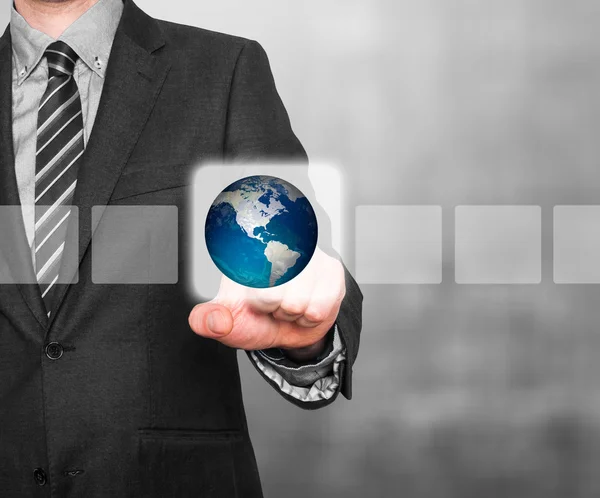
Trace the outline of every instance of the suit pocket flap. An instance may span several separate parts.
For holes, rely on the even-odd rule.
[[[237,497],[232,440],[242,434],[226,431],[210,431],[157,429],[139,430],[139,441],[138,445],[141,494],[144,498],[155,498],[196,496],[206,498],[233,498]]]
[[[149,439],[188,440],[219,442],[240,441],[244,438],[241,431],[231,430],[208,430],[186,429],[154,428],[143,429],[138,430],[140,438]]]

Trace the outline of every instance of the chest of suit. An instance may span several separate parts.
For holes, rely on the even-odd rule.
[[[223,156],[229,91],[240,44],[223,41],[223,50],[196,51],[187,43],[173,43],[174,50],[161,50],[165,43],[149,25],[133,27],[131,7],[124,12],[124,28],[117,33],[94,126],[87,145],[73,202],[79,213],[78,237],[72,252],[64,255],[78,260],[78,279],[65,289],[50,322],[45,324],[40,294],[35,284],[4,285],[0,290],[0,349],[7,352],[0,365],[0,438],[0,485],[7,496],[30,496],[32,466],[45,468],[57,496],[183,496],[198,489],[208,496],[236,496],[236,487],[248,486],[249,496],[260,496],[260,485],[246,426],[235,351],[192,334],[186,319],[195,302],[189,291],[187,249],[191,174],[200,161]],[[168,206],[177,208],[177,279],[174,284],[95,284],[92,272],[93,238],[102,234],[103,218],[91,215],[96,206]],[[1,205],[18,205],[10,136],[6,72],[1,70],[0,121]],[[26,241],[22,225],[3,238],[18,264],[23,264],[28,255],[17,249]],[[3,46],[0,65],[10,67],[10,52]],[[62,352],[59,357],[46,348],[49,343],[59,344]],[[131,248],[145,237],[142,233],[132,236]],[[73,468],[85,472],[68,474]]]

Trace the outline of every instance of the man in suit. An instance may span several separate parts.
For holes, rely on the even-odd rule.
[[[276,90],[265,51],[254,41],[153,19],[140,10],[132,0],[14,0],[9,26],[0,40],[0,452],[0,497],[261,497],[262,492],[243,407],[235,349],[244,349],[260,375],[288,401],[307,409],[320,408],[334,401],[340,392],[350,400],[352,367],[358,351],[362,294],[340,260],[318,250],[301,284],[288,283],[285,291],[250,292],[226,280],[215,300],[199,304],[189,294],[189,179],[193,168],[207,160],[307,160],[304,150],[290,128],[289,119]],[[94,241],[105,220],[91,215],[93,206],[178,206],[178,282],[169,284],[127,284],[93,283]],[[76,280],[59,279],[69,267],[78,271]]]

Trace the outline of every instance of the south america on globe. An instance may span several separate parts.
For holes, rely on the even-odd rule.
[[[228,186],[216,197],[209,210],[205,225],[205,238],[208,251],[214,263],[223,274],[239,284],[255,288],[264,288],[278,286],[296,277],[307,265],[315,251],[318,235],[317,219],[309,200],[293,185],[277,177],[259,175],[242,178]]]

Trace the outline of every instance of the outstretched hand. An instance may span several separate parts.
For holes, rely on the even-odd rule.
[[[189,316],[189,324],[193,331],[201,336],[217,340],[230,347],[248,350],[266,349],[276,347],[284,349],[293,360],[308,360],[319,355],[325,344],[325,336],[336,320],[346,290],[343,266],[338,260],[327,255],[317,247],[309,263],[299,275],[290,281],[277,287],[258,289],[243,286],[223,276],[217,296],[210,301],[195,306]]]

